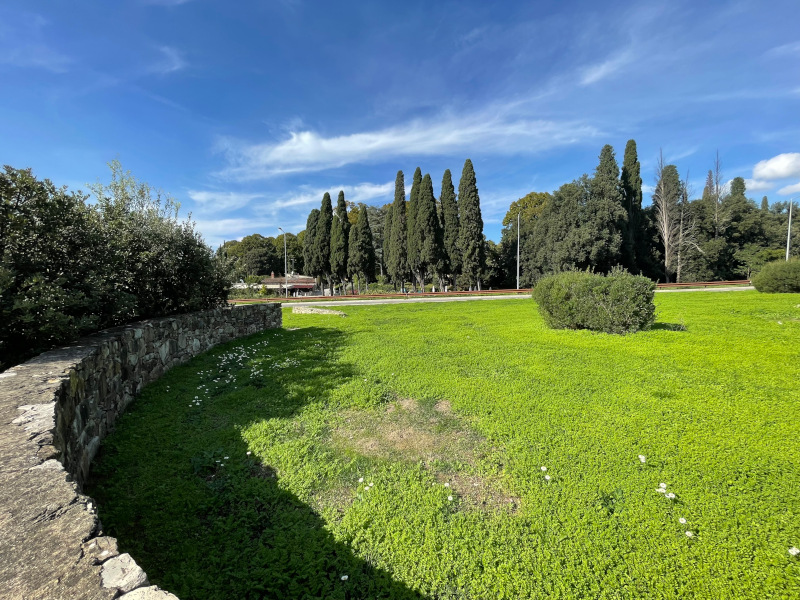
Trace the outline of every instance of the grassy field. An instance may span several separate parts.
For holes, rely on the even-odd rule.
[[[545,328],[532,300],[348,307],[344,316],[284,314],[284,328],[225,345],[171,372],[144,391],[106,441],[88,492],[98,500],[103,523],[158,584],[183,598],[800,598],[800,559],[788,551],[800,542],[800,295],[719,292],[657,295],[658,317],[655,330],[626,337]]]

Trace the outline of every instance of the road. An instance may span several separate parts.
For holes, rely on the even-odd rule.
[[[506,294],[491,296],[463,296],[441,297],[415,297],[401,298],[361,300],[339,300],[285,303],[283,307],[294,306],[338,306],[371,305],[437,302],[455,302],[489,300],[525,299],[531,297],[526,294]],[[675,289],[656,290],[657,293],[692,292],[718,292],[754,290],[753,286],[738,286],[734,287]]]

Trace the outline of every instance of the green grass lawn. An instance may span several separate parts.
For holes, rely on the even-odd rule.
[[[150,580],[183,598],[800,598],[800,560],[788,551],[800,543],[800,295],[701,293],[657,295],[658,317],[655,330],[624,337],[545,328],[532,300],[345,307],[346,316],[284,314],[284,328],[222,346],[171,372],[143,392],[105,443],[88,492],[98,500],[103,524],[149,573]]]

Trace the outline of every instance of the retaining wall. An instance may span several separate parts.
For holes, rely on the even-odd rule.
[[[176,597],[148,584],[146,576],[129,555],[119,554],[115,539],[102,535],[93,500],[80,492],[102,439],[112,430],[116,420],[143,387],[161,376],[165,371],[220,343],[282,325],[280,304],[260,304],[212,310],[140,322],[87,337],[73,345],[45,353],[0,374],[0,597],[8,599],[111,599],[140,600]]]

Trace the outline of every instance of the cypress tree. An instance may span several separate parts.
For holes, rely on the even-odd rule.
[[[455,277],[460,273],[460,254],[458,250],[459,224],[459,219],[458,208],[450,171],[448,168],[444,173],[442,183],[440,199],[442,214],[443,241],[445,258],[449,266],[449,272],[452,276],[453,283],[455,283]]]
[[[306,273],[316,278],[322,274],[317,260],[314,245],[315,245],[316,229],[320,213],[319,209],[312,209],[307,220],[307,224],[303,241],[303,256],[305,269]]]
[[[444,264],[443,234],[439,222],[431,177],[427,173],[422,180],[417,201],[416,223],[420,248],[419,259],[423,290],[426,270],[433,274],[441,274]]]
[[[417,219],[418,201],[422,176],[420,167],[417,167],[414,173],[410,195],[407,207],[406,221],[407,225],[407,255],[408,269],[417,281],[421,282],[424,277],[423,266],[420,261],[421,239],[417,224]]]
[[[385,219],[384,224],[382,253],[383,267],[388,275],[391,277],[391,274],[389,273],[388,266],[391,260],[391,245],[393,221],[393,205],[391,204],[385,207]]]
[[[588,215],[592,222],[593,234],[598,243],[595,244],[596,254],[593,258],[593,262],[599,270],[608,271],[614,266],[620,264],[622,257],[623,234],[627,219],[627,213],[623,205],[623,196],[620,188],[619,169],[611,145],[605,145],[601,151],[598,165],[590,182],[590,208]]]
[[[761,203],[761,210],[765,212],[769,211],[769,205],[768,198],[767,196],[763,196]]]
[[[477,284],[477,289],[481,289],[480,275],[484,271],[485,263],[483,232],[483,224],[480,207],[480,202],[473,165],[470,159],[466,159],[459,185],[458,201],[460,225],[458,243],[462,261],[462,273],[467,277],[470,288]]]
[[[332,296],[333,293],[333,283],[330,259],[332,219],[333,215],[331,199],[328,191],[323,196],[315,233],[314,250],[314,260],[318,261],[319,272],[327,279]]]
[[[350,274],[359,276],[359,294],[362,278],[365,284],[368,293],[368,284],[375,272],[375,254],[373,245],[372,234],[367,213],[366,205],[361,204],[357,222],[350,230],[350,252],[348,262]]]
[[[330,253],[331,273],[340,280],[343,286],[346,284],[348,261],[348,244],[349,234],[351,226],[348,218],[347,207],[345,200],[344,192],[340,191],[338,197],[337,206],[333,215],[331,229],[331,242]]]
[[[404,278],[408,271],[407,260],[406,202],[405,197],[404,176],[402,171],[398,171],[396,179],[395,195],[392,207],[391,239],[389,258],[387,268],[394,281],[403,284]]]
[[[620,182],[623,194],[624,204],[628,218],[624,233],[624,250],[623,261],[626,267],[633,272],[640,271],[637,255],[644,255],[645,250],[638,247],[645,242],[642,227],[642,180],[640,175],[641,167],[638,159],[636,142],[631,138],[626,145]]]

